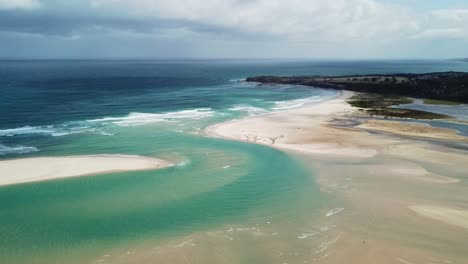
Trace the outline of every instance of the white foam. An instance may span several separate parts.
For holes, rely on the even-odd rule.
[[[55,131],[57,132],[52,132],[51,135],[55,137],[65,136],[67,135],[78,134],[88,132],[95,132],[96,130],[97,129],[81,128],[61,129],[59,128]],[[100,134],[102,134],[101,132]]]
[[[332,210],[331,210],[328,212],[326,214],[327,217],[331,216],[340,212],[345,209],[343,208],[336,208]]]
[[[114,136],[115,134],[107,132],[99,132],[100,135],[109,136]]]
[[[302,233],[296,238],[300,239],[304,239],[309,237],[312,236],[319,234],[320,233]]]
[[[244,82],[247,80],[244,78],[240,78],[242,79],[231,79],[228,81],[233,82]]]
[[[95,127],[85,126],[82,124],[83,122],[76,121],[57,125],[39,126],[26,126],[18,128],[0,130],[0,137],[5,136],[9,137],[21,135],[47,135],[57,137],[88,132],[89,133],[96,133],[97,129]],[[106,132],[98,132],[100,135]]]
[[[193,247],[197,245],[192,241],[194,240],[190,239],[189,240],[183,241],[180,243],[179,244],[171,245],[171,247],[178,248],[184,247],[186,246]]]
[[[176,112],[158,113],[141,113],[137,112],[131,113],[126,116],[122,117],[106,117],[98,119],[90,120],[86,120],[89,122],[112,123],[121,126],[133,126],[142,125],[159,122],[166,121],[175,121],[181,119],[195,119],[195,120],[213,116],[216,113],[210,108],[198,108],[198,109],[175,111]]]
[[[16,128],[6,129],[0,130],[0,137],[10,137],[24,135],[38,135],[58,137],[76,134],[87,133],[108,136],[113,136],[113,133],[106,132],[104,128],[106,125],[113,124],[121,126],[131,126],[142,125],[156,122],[167,121],[176,121],[180,119],[189,119],[196,120],[212,116],[216,113],[210,108],[197,108],[199,109],[186,110],[164,113],[131,113],[126,116],[120,117],[106,117],[98,119],[82,121],[72,121],[54,125],[32,126],[27,126]],[[34,151],[31,149],[18,147],[18,149],[14,150],[2,151],[5,153],[20,151],[29,152]],[[195,130],[200,130],[200,128],[195,128]]]
[[[192,162],[189,160],[186,160],[182,161],[177,164],[176,165],[176,166],[181,167],[183,167],[188,165]]]
[[[24,126],[24,127],[9,129],[0,130],[0,136],[13,136],[17,135],[36,134],[50,134],[54,132],[54,130],[49,128],[51,126],[47,127],[40,127]]]
[[[321,101],[325,99],[319,96],[314,96],[306,98],[298,99],[283,101],[279,101],[275,102],[275,107],[271,109],[276,110],[284,110],[288,109],[295,108],[302,106],[305,104]]]
[[[262,108],[246,105],[235,105],[231,108],[229,108],[229,110],[234,111],[243,111],[248,113],[249,115],[250,116],[262,114],[267,113],[268,111]]]
[[[19,145],[14,147],[10,147],[0,144],[0,156],[6,155],[9,154],[22,154],[39,151],[37,148],[33,147],[23,146]]]

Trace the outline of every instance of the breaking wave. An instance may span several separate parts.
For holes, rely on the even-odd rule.
[[[34,134],[49,134],[54,132],[54,130],[49,128],[37,127],[26,126],[24,127],[16,128],[12,129],[8,129],[0,130],[0,136],[13,136],[17,135]]]
[[[115,124],[121,126],[130,126],[143,125],[157,122],[168,121],[176,121],[180,119],[200,119],[213,116],[216,113],[210,108],[198,108],[200,109],[184,110],[179,111],[164,113],[130,113],[129,115],[122,117],[108,117],[97,119],[87,121],[93,123],[93,122],[110,123]]]
[[[266,113],[269,112],[265,109],[257,107],[255,107],[247,105],[236,105],[231,108],[229,108],[229,110],[234,111],[242,111],[247,112],[249,116],[257,115]]]
[[[57,125],[39,126],[28,126],[17,128],[0,130],[0,137],[8,137],[22,135],[45,135],[54,136],[58,137],[72,134],[87,133],[85,132],[92,133],[103,133],[97,131],[97,128],[89,126],[85,126],[81,124],[83,122],[71,122],[64,124]]]
[[[102,135],[107,136],[112,136],[113,134],[106,130],[106,125],[131,126],[143,125],[163,121],[175,121],[183,119],[189,119],[196,120],[212,116],[216,113],[210,108],[200,108],[198,109],[186,110],[164,113],[131,113],[126,116],[120,117],[106,117],[97,119],[82,121],[73,121],[55,125],[37,126],[26,126],[17,128],[0,130],[0,137],[9,137],[23,135],[42,135],[58,137],[68,135],[85,133]]]
[[[11,154],[25,154],[27,153],[39,151],[38,149],[34,147],[22,146],[20,145],[12,147],[7,146],[0,144],[0,156]]]
[[[325,98],[320,96],[313,96],[308,98],[296,99],[292,100],[282,101],[275,102],[275,107],[271,108],[274,110],[283,110],[300,107],[304,105],[309,103],[318,102],[323,100],[327,98]]]
[[[245,82],[246,80],[246,78],[241,78],[239,79],[231,79],[228,81],[233,82]]]

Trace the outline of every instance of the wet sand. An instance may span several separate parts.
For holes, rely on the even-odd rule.
[[[464,142],[468,142],[468,138],[462,135],[460,135],[454,130],[446,128],[441,128],[433,127],[427,124],[414,123],[394,121],[369,120],[358,126],[360,128],[376,131],[385,132],[406,136],[412,136],[418,138],[442,139],[449,140],[454,140]]]
[[[460,210],[449,208],[433,206],[410,206],[409,208],[417,213],[422,216],[430,218],[436,220],[438,220],[451,225],[458,226],[468,229],[468,210]]]
[[[31,182],[43,181],[48,180],[80,176],[101,174],[105,173],[129,171],[159,169],[171,166],[171,163],[163,160],[152,158],[139,156],[121,155],[90,155],[86,156],[54,157],[45,157],[4,160],[0,161],[0,186]]]

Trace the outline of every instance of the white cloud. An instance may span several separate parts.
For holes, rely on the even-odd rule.
[[[334,40],[346,38],[364,39],[413,34],[419,27],[418,21],[403,7],[392,5],[385,5],[373,0],[337,0],[333,1],[317,0],[257,0],[251,1],[241,0],[213,0],[209,1],[189,0],[168,1],[158,0],[137,0],[133,1],[117,0],[92,0],[91,5],[95,10],[105,12],[112,12],[121,16],[180,20],[205,24],[244,32],[277,36],[284,36],[299,40],[323,38],[330,40]]]
[[[339,42],[344,40],[356,43],[370,41],[383,42],[402,41],[421,38],[465,37],[464,32],[468,31],[468,9],[446,9],[416,12],[407,6],[380,2],[375,0],[218,0],[78,0],[56,1],[42,0],[44,9],[49,9],[56,14],[64,13],[70,16],[82,16],[92,19],[92,17],[134,20],[154,21],[155,27],[164,26],[158,23],[163,20],[176,21],[182,25],[173,28],[174,36],[181,36],[184,30],[188,35],[192,31],[213,29],[213,37],[226,36],[226,34],[241,34],[262,37],[287,39],[289,41]],[[37,0],[0,0],[0,8],[37,8],[41,3]],[[133,29],[125,27],[123,31],[130,31]],[[151,29],[148,34],[152,34]]]
[[[80,36],[74,39],[78,42],[88,38],[101,39],[103,43],[112,38],[141,42],[145,40],[156,43],[190,43],[183,47],[192,50],[205,50],[208,55],[213,47],[231,47],[232,51],[242,54],[256,45],[255,52],[276,54],[283,51],[287,54],[310,54],[324,56],[362,56],[370,53],[378,55],[423,52],[425,44],[431,49],[437,49],[440,54],[446,54],[455,44],[461,54],[468,41],[468,8],[449,9],[449,4],[444,9],[434,10],[412,8],[408,1],[394,1],[400,4],[393,4],[387,0],[187,0],[9,0],[0,0],[0,9],[27,9],[41,7],[41,14],[28,17],[23,14],[16,17],[22,21],[16,25],[9,20],[0,30],[38,33],[46,36]]]
[[[422,24],[422,29],[411,37],[413,39],[464,39],[468,39],[468,9],[442,9],[438,10],[434,10],[426,14],[420,16],[420,20]]]
[[[464,38],[468,38],[468,32],[466,29],[462,28],[445,28],[439,29],[436,28],[432,29],[426,29],[413,36],[412,37],[412,38],[417,39],[453,39]]]
[[[0,0],[0,10],[19,9],[35,9],[39,7],[40,7],[41,3],[37,0]]]
[[[431,12],[431,15],[435,18],[441,20],[449,21],[454,22],[464,22],[462,21],[468,22],[468,9],[445,9],[441,10],[436,10]]]

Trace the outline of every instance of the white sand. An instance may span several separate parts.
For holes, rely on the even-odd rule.
[[[461,210],[442,207],[432,206],[409,206],[410,209],[414,211],[418,214],[425,217],[444,222],[444,223],[468,229],[468,210]]]
[[[309,105],[300,108],[239,120],[223,123],[209,127],[206,132],[209,136],[240,140],[260,144],[269,145],[277,148],[315,155],[326,156],[338,156],[350,158],[369,158],[375,156],[377,152],[373,149],[353,144],[349,140],[363,133],[361,132],[333,128],[323,125],[335,116],[339,117],[353,113],[353,108],[344,101],[353,94],[350,92],[343,92],[342,95],[335,99]]]
[[[99,174],[113,172],[131,171],[156,169],[171,166],[172,164],[166,161],[148,157],[124,155],[92,155],[88,156],[52,157],[44,157],[6,160],[0,161],[0,186],[14,184],[47,180],[70,177]]]
[[[410,179],[443,184],[459,182],[461,180],[441,175],[430,173],[415,162],[430,162],[447,166],[464,169],[466,162],[466,153],[454,151],[427,145],[420,142],[415,142],[410,139],[402,139],[389,137],[384,134],[371,134],[362,128],[377,131],[415,137],[467,141],[468,138],[457,134],[454,130],[434,127],[423,124],[368,119],[362,124],[355,127],[334,127],[333,125],[356,120],[355,109],[345,101],[354,93],[345,91],[342,95],[334,99],[308,105],[299,108],[218,124],[207,128],[206,133],[210,136],[245,141],[253,143],[267,145],[280,149],[302,153],[315,158],[346,160],[364,160],[374,157],[379,154],[393,156],[399,159],[406,159],[411,166],[400,167],[389,164],[380,165],[380,171],[385,171],[397,176],[401,176]]]

